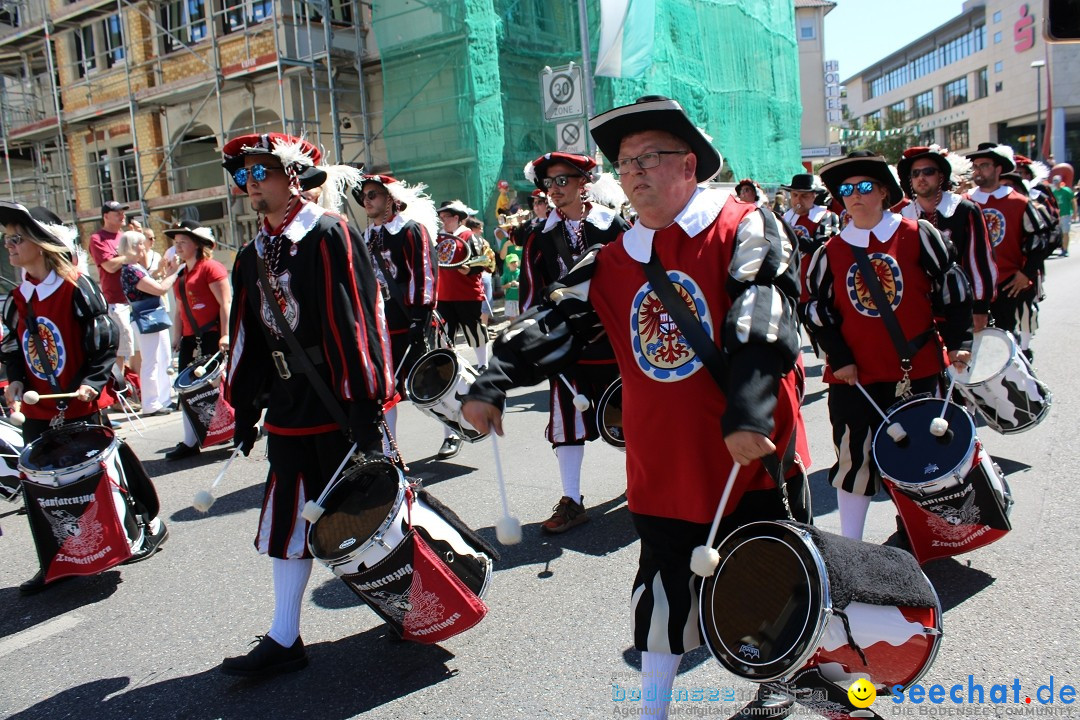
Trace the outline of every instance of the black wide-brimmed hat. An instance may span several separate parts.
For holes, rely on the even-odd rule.
[[[443,201],[441,205],[437,208],[436,212],[440,214],[444,212],[454,214],[463,220],[477,213],[477,211],[467,206],[460,200],[453,200],[451,201]]]
[[[1001,168],[1003,172],[1011,172],[1016,169],[1015,154],[1012,147],[990,142],[985,142],[979,144],[975,152],[967,154],[966,157],[971,160],[979,158],[991,159]]]
[[[181,220],[171,227],[164,230],[164,234],[171,238],[177,235],[181,234],[189,236],[194,242],[212,249],[216,246],[216,240],[211,229],[193,220]]]
[[[951,187],[952,181],[953,168],[947,157],[946,152],[935,146],[916,146],[905,150],[901,159],[897,165],[897,171],[902,187],[907,190],[911,190],[910,177],[912,167],[917,160],[928,159],[933,161],[945,180],[945,188]]]
[[[842,200],[838,188],[846,179],[857,176],[869,177],[881,184],[888,192],[888,204],[892,206],[901,201],[904,196],[897,179],[883,156],[864,150],[858,150],[850,153],[845,157],[823,166],[819,171],[823,182],[831,195],[838,200]]]
[[[60,244],[67,248],[74,261],[78,234],[76,230],[64,224],[61,218],[47,208],[40,206],[28,208],[17,202],[0,201],[0,226],[11,224],[18,224],[39,241]]]
[[[815,175],[808,173],[794,174],[789,185],[780,185],[780,189],[788,191],[803,192],[810,192],[819,193],[826,189],[818,183],[818,179]]]
[[[617,160],[622,139],[626,136],[634,133],[652,130],[669,132],[688,143],[697,158],[696,180],[703,183],[715,176],[722,169],[723,161],[721,155],[713,146],[709,137],[693,124],[677,101],[658,95],[640,97],[635,103],[615,108],[595,116],[589,120],[590,134],[604,155],[613,163]]]

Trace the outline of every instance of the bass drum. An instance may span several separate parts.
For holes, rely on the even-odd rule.
[[[440,348],[431,351],[420,358],[413,367],[406,381],[406,390],[414,405],[451,429],[467,442],[474,443],[483,440],[490,433],[481,433],[466,422],[461,414],[461,396],[467,393],[470,386],[478,377],[478,372],[453,350]]]
[[[1036,377],[1033,369],[1009,333],[996,328],[987,328],[974,335],[971,364],[961,373],[956,373],[957,389],[976,409],[991,429],[1003,434],[1020,433],[1035,427],[1047,416],[1053,401],[1049,388]]]

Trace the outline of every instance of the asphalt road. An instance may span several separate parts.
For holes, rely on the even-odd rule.
[[[267,631],[272,611],[270,564],[252,545],[266,466],[262,441],[250,458],[234,463],[209,514],[201,515],[189,506],[195,492],[207,486],[229,454],[226,448],[168,464],[161,457],[181,436],[178,416],[148,419],[142,438],[130,429],[121,431],[154,475],[172,537],[151,561],[68,582],[31,598],[20,597],[16,586],[34,572],[36,563],[26,521],[0,504],[0,716],[20,718],[251,718],[583,718],[625,716],[635,708],[613,698],[621,688],[638,686],[639,653],[629,648],[628,599],[638,551],[624,499],[624,455],[597,443],[586,452],[583,488],[593,521],[561,537],[544,537],[538,530],[560,493],[555,458],[543,438],[547,390],[535,387],[514,394],[502,448],[513,512],[524,522],[524,543],[503,550],[487,599],[491,612],[477,627],[437,647],[399,643],[341,582],[317,564],[304,602],[302,632],[312,660],[308,670],[267,682],[238,681],[217,672],[222,657],[242,653],[255,635]],[[1080,266],[1074,258],[1049,260],[1048,294],[1035,347],[1038,375],[1054,389],[1054,407],[1043,425],[1023,435],[1000,436],[983,427],[979,436],[1007,473],[1016,502],[1011,535],[985,549],[925,566],[945,608],[945,639],[924,684],[980,683],[1021,684],[1020,705],[898,706],[881,699],[874,707],[880,714],[1080,714],[1077,705],[1023,705],[1041,684],[1080,685],[1077,609],[1080,452],[1075,437],[1080,420],[1074,350],[1080,333]],[[499,505],[490,443],[468,446],[451,463],[433,460],[443,435],[433,421],[409,406],[402,409],[399,432],[413,475],[491,541]],[[832,455],[820,365],[809,355],[810,379],[805,411],[812,439],[814,503],[819,526],[838,531],[835,497],[823,478]],[[753,691],[700,649],[684,657],[676,687],[717,689],[743,697]],[[871,507],[866,539],[881,543],[895,528],[891,503],[881,494]],[[741,702],[677,702],[681,716],[728,717]],[[678,407],[657,423],[680,423]]]

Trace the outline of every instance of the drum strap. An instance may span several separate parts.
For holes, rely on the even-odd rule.
[[[551,233],[556,251],[563,262],[568,272],[574,267],[575,263],[569,246],[565,236],[565,231],[568,229],[566,223],[567,222],[564,218],[558,229]],[[581,219],[582,234],[583,240],[585,235],[585,219]]]
[[[177,285],[179,289],[179,296],[188,321],[196,338],[197,343],[201,344],[201,338],[202,334],[212,329],[218,320],[214,320],[202,326],[198,324],[192,311],[186,291],[186,267],[179,272],[177,279]]]
[[[918,335],[910,341],[905,336],[890,303],[881,286],[876,273],[872,266],[865,249],[852,246],[851,249],[865,285],[869,291],[874,302],[879,311],[901,361],[902,367],[910,369],[911,360],[918,351],[932,336],[934,332],[933,327]]]
[[[278,302],[274,301],[275,297],[268,276],[265,261],[255,252],[258,281],[274,319],[275,323],[290,349],[291,353],[290,360],[295,361],[307,376],[312,387],[334,420],[346,434],[350,435],[348,418],[315,367],[309,355],[300,344],[285,318]],[[265,323],[261,323],[265,332],[270,333],[265,328]]]
[[[385,241],[387,233],[384,226],[378,231],[384,235],[378,244],[374,247],[369,246],[369,253],[375,260],[378,264],[385,280],[388,291],[391,297],[399,307],[405,316],[410,317],[409,311],[405,303],[403,291],[398,283],[390,271],[388,264],[380,249],[386,247]]]
[[[27,300],[24,321],[45,375],[50,385],[56,393],[64,393],[63,389],[60,385],[53,364],[39,333],[39,321],[33,306],[32,300],[33,294]]]

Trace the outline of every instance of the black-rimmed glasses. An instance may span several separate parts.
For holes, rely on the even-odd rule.
[[[639,155],[635,157],[621,158],[617,159],[614,164],[616,174],[621,175],[632,170],[632,165],[636,164],[638,168],[645,170],[654,168],[659,166],[663,155],[669,155],[688,154],[689,151],[683,150],[675,151],[655,151]]]

